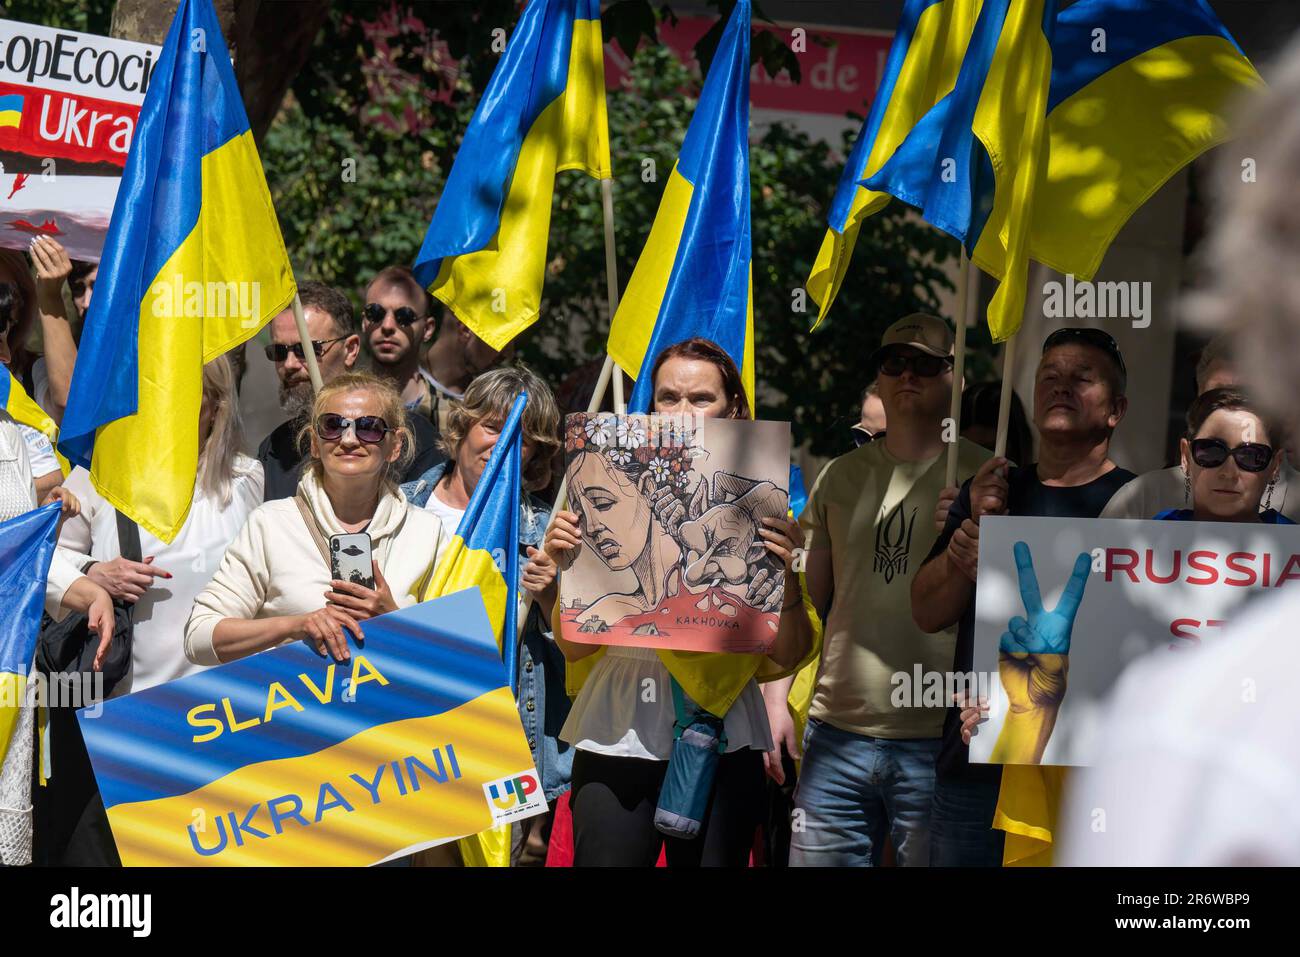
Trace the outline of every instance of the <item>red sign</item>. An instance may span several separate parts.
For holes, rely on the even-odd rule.
[[[792,111],[841,117],[849,111],[865,114],[879,84],[893,36],[887,33],[871,33],[793,24],[773,25],[758,23],[756,29],[775,33],[786,45],[803,47],[795,51],[800,63],[802,82],[796,85],[784,71],[772,78],[760,64],[751,70],[751,103],[754,108]],[[694,45],[717,21],[709,17],[680,17],[675,27],[667,22],[660,24],[659,38],[684,61],[698,69],[693,52]],[[607,41],[605,52],[607,86],[612,88],[620,84],[627,71],[628,59],[621,48]],[[794,30],[804,30],[804,35],[795,35]]]
[[[124,166],[140,107],[135,105],[90,97],[80,93],[68,93],[0,82],[0,105],[9,106],[0,121],[0,151],[86,162],[108,162],[120,168]]]

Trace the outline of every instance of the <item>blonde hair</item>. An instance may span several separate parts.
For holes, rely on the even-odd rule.
[[[198,485],[202,492],[214,498],[223,509],[230,504],[233,494],[234,465],[243,441],[242,430],[238,407],[237,383],[234,365],[228,356],[223,355],[204,365],[202,383],[203,394],[213,405],[213,416],[208,438],[200,450],[198,465]]]
[[[453,462],[465,437],[473,426],[484,419],[505,418],[519,394],[526,392],[529,397],[521,421],[524,441],[532,444],[532,450],[523,461],[521,482],[525,491],[537,491],[550,486],[554,456],[562,446],[559,408],[549,386],[523,364],[490,370],[473,379],[461,399],[452,405],[441,440],[442,448]]]
[[[413,460],[415,454],[413,433],[410,428],[406,410],[399,394],[390,382],[367,373],[349,372],[335,377],[315,395],[307,420],[298,433],[299,446],[307,445],[311,458],[311,467],[318,481],[323,475],[323,466],[319,457],[311,452],[310,438],[314,433],[316,420],[326,412],[329,404],[340,395],[358,392],[365,392],[378,399],[381,409],[380,414],[400,442],[400,453],[394,461],[389,462],[383,476],[384,488],[389,491],[395,491],[400,478]]]

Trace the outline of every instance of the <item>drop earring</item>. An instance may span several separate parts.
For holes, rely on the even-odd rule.
[[[1184,469],[1185,490],[1184,499],[1185,505],[1190,505],[1190,474]]]
[[[1263,506],[1265,510],[1271,509],[1271,498],[1275,487],[1276,479],[1271,480],[1266,490],[1263,502]]]

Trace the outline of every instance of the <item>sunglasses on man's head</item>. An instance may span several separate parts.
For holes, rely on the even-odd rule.
[[[382,442],[386,434],[393,431],[382,417],[366,415],[352,419],[333,413],[326,413],[318,417],[316,424],[316,433],[322,440],[332,442],[340,440],[349,428],[353,429],[358,440],[366,444],[378,444]]]
[[[274,362],[284,362],[291,352],[300,361],[304,360],[304,350],[301,343],[283,344],[275,343],[265,346],[265,353],[268,359]],[[313,340],[312,344],[315,355],[318,359],[323,357],[329,346],[346,338],[346,335],[327,340]]]
[[[891,377],[901,376],[909,368],[919,377],[928,378],[940,375],[950,367],[952,361],[947,357],[942,357],[921,353],[909,355],[900,351],[892,351],[882,357],[879,368],[880,372]]]
[[[1258,443],[1244,443],[1230,450],[1222,440],[1215,438],[1197,438],[1190,443],[1193,462],[1203,468],[1215,468],[1221,466],[1230,454],[1240,469],[1254,473],[1264,471],[1273,459],[1274,452],[1269,445]]]
[[[1126,377],[1127,369],[1115,338],[1102,330],[1089,327],[1065,327],[1055,331],[1044,340],[1043,353],[1056,346],[1076,342],[1087,344],[1106,352],[1115,362],[1122,376]]]
[[[382,323],[388,311],[381,303],[369,303],[364,307],[363,316],[366,322],[373,325]],[[408,327],[420,318],[414,309],[406,305],[393,310],[394,320],[403,327]]]

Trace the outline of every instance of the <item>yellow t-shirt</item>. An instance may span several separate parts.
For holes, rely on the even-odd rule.
[[[826,623],[821,665],[809,716],[851,733],[891,739],[940,737],[947,706],[936,677],[953,670],[955,629],[928,636],[912,622],[910,593],[912,579],[938,536],[933,513],[945,480],[946,452],[923,462],[901,462],[887,451],[884,440],[876,440],[830,462],[818,477],[801,518],[810,552],[829,547],[835,589]],[[992,453],[963,439],[959,445],[958,483],[970,477]]]

